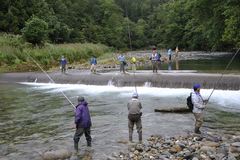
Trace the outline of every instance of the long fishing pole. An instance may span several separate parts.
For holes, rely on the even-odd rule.
[[[217,82],[215,83],[212,91],[207,100],[206,105],[209,101],[209,100],[216,88],[216,85],[219,83],[226,71],[229,67],[235,58],[238,53],[240,49],[240,48],[239,48],[229,62],[225,68]]]
[[[34,60],[36,59],[32,58],[27,52],[27,55],[31,58],[29,59],[33,59],[32,60],[41,70],[49,79],[52,83],[56,83],[55,82],[50,76],[39,64],[40,63],[36,63],[38,62]],[[62,94],[72,106],[75,110],[76,108],[72,102],[70,100],[65,94],[63,91],[60,91]]]

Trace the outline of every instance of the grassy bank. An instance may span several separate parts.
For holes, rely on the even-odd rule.
[[[86,43],[82,44],[78,43],[72,44],[47,44],[42,47],[34,47],[30,44],[25,42],[24,41],[21,36],[12,35],[6,34],[0,34],[0,72],[5,72],[28,71],[35,71],[40,69],[34,64],[35,63],[31,60],[30,56],[38,62],[43,68],[47,70],[51,68],[59,65],[59,61],[62,55],[64,55],[68,61],[69,64],[74,64],[83,63],[89,60],[90,57],[94,55],[94,56],[98,57],[111,52],[111,48],[101,44],[96,44]]]

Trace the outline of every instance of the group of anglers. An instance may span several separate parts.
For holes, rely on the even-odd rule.
[[[172,60],[172,56],[173,54],[172,49],[168,49],[167,52],[168,58],[165,58],[164,60],[160,57],[162,57],[160,53],[160,51],[159,53],[155,47],[152,50],[152,54],[150,55],[149,60],[151,61],[152,65],[152,67],[153,73],[157,73],[157,70],[160,69],[161,63],[162,62],[165,60],[167,60],[169,62],[173,61]],[[120,72],[126,73],[125,72],[125,66],[127,66],[127,64],[125,56],[122,54],[120,54],[118,58],[118,60],[120,63]],[[137,62],[135,57],[132,57],[130,60],[130,61],[132,65],[132,69],[135,73],[136,69],[136,62]],[[178,57],[179,50],[178,47],[176,47],[175,52],[175,56]]]
[[[63,55],[60,60],[60,68],[62,73],[66,73],[67,61],[65,57]],[[90,66],[91,64],[90,70],[92,73],[96,73],[96,70],[97,60],[95,56],[93,56],[90,60]]]
[[[149,58],[150,62],[151,60],[153,73],[156,72],[157,74],[157,70],[160,68],[161,62],[164,60],[161,60],[161,55],[158,51],[157,53],[157,49],[155,47],[152,49],[152,53]],[[126,73],[126,68],[127,64],[125,56],[122,54],[120,54],[117,58],[120,64],[120,72]],[[96,70],[97,60],[95,56],[93,56],[90,60],[90,70],[92,73],[96,73]],[[66,72],[66,69],[67,61],[63,55],[62,58],[60,60],[60,64],[61,72],[64,73]],[[132,57],[131,59],[132,69],[135,73],[136,69],[136,63],[137,61],[135,57]],[[172,58],[172,49],[168,49],[167,51],[168,57],[168,61],[171,62]],[[175,50],[177,56],[179,51],[177,46]]]
[[[81,136],[84,134],[87,142],[87,146],[90,147],[92,146],[91,129],[92,124],[88,104],[84,98],[85,97],[79,97],[78,99],[78,103],[75,110],[75,120],[76,130],[74,136],[74,148],[77,153],[78,151],[78,144]],[[134,92],[131,99],[127,104],[128,114],[128,122],[129,138],[129,142],[133,142],[133,131],[135,124],[137,130],[139,143],[142,143],[143,138],[142,137],[142,123],[141,119],[142,115],[142,104],[138,98],[138,93]],[[201,88],[200,84],[196,84],[193,86],[193,90],[191,93],[191,101],[193,105],[193,109],[192,111],[194,115],[195,119],[195,125],[194,132],[197,134],[201,134],[201,133],[200,129],[203,123],[203,112],[207,103],[207,101],[203,99],[200,93],[200,88]]]

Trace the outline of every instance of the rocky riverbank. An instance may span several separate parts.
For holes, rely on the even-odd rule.
[[[212,133],[208,133],[202,135],[190,134],[186,136],[178,136],[166,138],[159,136],[152,136],[148,138],[146,143],[140,144],[130,144],[127,152],[114,153],[107,159],[110,160],[150,160],[148,159],[156,160],[240,160],[240,136],[222,136],[216,135]]]

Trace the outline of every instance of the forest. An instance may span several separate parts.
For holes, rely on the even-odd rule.
[[[174,48],[177,46],[182,50],[226,51],[230,51],[240,46],[240,5],[239,0],[53,0],[0,0],[0,32],[12,34],[22,35],[27,41],[36,45],[46,42],[53,43],[99,43],[121,50],[131,50],[146,49],[154,45],[160,48]]]

